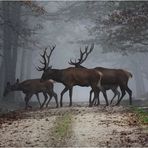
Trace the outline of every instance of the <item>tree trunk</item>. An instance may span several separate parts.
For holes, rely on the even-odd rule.
[[[132,62],[132,67],[134,74],[136,89],[136,96],[138,97],[142,96],[145,92],[144,79],[142,73],[143,75],[142,71],[141,67],[142,68],[140,61],[139,56],[134,57],[134,55],[131,60]]]
[[[19,2],[15,2],[3,1],[3,14],[4,20],[3,37],[3,42],[4,58],[3,62],[5,69],[3,72],[4,72],[4,83],[2,87],[3,89],[4,84],[8,81],[12,83],[16,82],[15,81],[16,65],[17,59],[17,55],[18,39],[18,35],[20,23],[20,14],[21,6]],[[14,101],[14,96],[11,95],[11,101]],[[9,97],[8,98],[9,100]]]
[[[20,78],[21,82],[22,81],[26,79],[26,58],[27,60],[26,52],[27,52],[24,48],[22,52],[22,57],[20,71],[21,69]]]
[[[8,68],[12,65],[10,65],[11,61],[10,62],[11,58],[11,29],[9,25],[8,26],[8,21],[10,18],[10,2],[5,1],[5,3],[3,0],[2,5],[2,7],[4,23],[3,32],[3,55],[4,55],[1,68],[1,82],[0,80],[1,84],[1,96],[2,98],[3,89],[4,91],[4,86],[7,80],[10,81],[11,79],[11,75],[10,68]]]
[[[26,78],[29,79],[31,78],[31,74],[32,64],[32,51],[27,51],[27,64],[26,71],[27,69]]]

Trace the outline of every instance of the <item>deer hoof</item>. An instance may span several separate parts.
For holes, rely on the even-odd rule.
[[[121,104],[117,103],[116,102],[115,106],[119,106]]]

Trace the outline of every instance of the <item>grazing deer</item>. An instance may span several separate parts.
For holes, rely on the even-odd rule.
[[[104,91],[108,90],[109,88],[114,92],[112,89],[113,87],[116,88],[119,86],[121,90],[122,94],[121,98],[119,99],[118,100],[117,104],[115,105],[118,105],[126,93],[126,91],[129,95],[130,104],[132,104],[132,91],[128,88],[127,84],[130,77],[131,79],[132,75],[130,72],[129,72],[125,70],[121,69],[111,69],[100,67],[95,67],[97,68],[93,68],[96,70],[103,73],[103,75],[101,83],[102,87],[104,90]],[[90,49],[88,52],[88,46],[85,47],[85,51],[83,53],[80,48],[80,59],[79,57],[78,61],[73,62],[71,59],[69,63],[71,65],[73,65],[78,68],[78,67],[81,68],[86,68],[80,65],[86,60],[88,56],[92,51],[94,47],[94,44],[92,44]],[[91,105],[94,103],[95,99],[93,99],[92,103],[91,100],[91,96],[92,90],[90,93],[90,98],[89,103],[90,101]],[[113,102],[114,96],[111,101],[112,104],[112,100]],[[116,89],[118,92],[119,95],[119,91]],[[99,105],[99,101],[98,99],[98,103]],[[107,86],[107,89],[106,88],[105,86]],[[85,54],[85,58],[84,56]]]
[[[90,86],[94,92],[94,98],[98,98],[98,89],[101,89],[101,82],[100,82],[102,77],[102,73],[99,72],[93,69],[89,69],[79,68],[70,67],[65,69],[53,69],[50,67],[48,67],[51,55],[56,46],[51,47],[53,48],[50,47],[50,53],[51,54],[47,55],[46,48],[43,55],[41,55],[44,61],[40,63],[44,64],[43,65],[43,67],[38,67],[39,72],[40,71],[43,71],[42,78],[41,76],[41,81],[46,81],[44,80],[52,79],[57,82],[62,83],[65,87],[61,93],[60,104],[61,108],[63,104],[62,103],[64,93],[69,90],[69,94],[70,100],[69,106],[72,106],[72,98],[73,86],[77,85],[79,86],[86,87]],[[108,102],[106,99],[106,103],[108,106]]]
[[[40,79],[32,79],[21,82],[20,83],[18,78],[16,82],[16,83],[12,85],[8,82],[7,81],[7,85],[4,91],[4,94],[2,95],[6,96],[9,92],[14,91],[22,91],[25,95],[25,109],[27,109],[29,107],[28,104],[29,101],[34,94],[36,95],[41,108],[43,107],[46,102],[48,98],[47,93],[50,97],[50,98],[47,103],[46,106],[47,107],[52,97],[54,97],[56,102],[56,107],[58,107],[58,102],[57,95],[53,90],[53,82],[49,80],[48,81],[40,82]],[[42,105],[41,104],[40,102],[38,93],[39,93],[42,92],[45,98],[45,99]]]

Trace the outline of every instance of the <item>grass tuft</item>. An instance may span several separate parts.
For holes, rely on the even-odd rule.
[[[140,122],[140,123],[144,124],[148,124],[148,112],[145,110],[141,108],[134,107],[130,108],[132,109],[138,118]]]
[[[63,146],[65,145],[68,138],[70,138],[72,131],[72,114],[68,113],[65,114],[56,118],[55,125],[53,129],[53,135],[54,139],[52,145],[55,146]]]
[[[68,113],[62,116],[63,117],[58,117],[56,121],[55,130],[56,135],[61,138],[67,136],[68,133],[70,129],[72,120],[72,115]]]

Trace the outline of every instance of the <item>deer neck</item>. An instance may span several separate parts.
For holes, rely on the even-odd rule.
[[[62,75],[63,71],[62,70],[54,69],[54,71],[50,78],[55,81],[58,82],[62,82]]]
[[[81,65],[75,65],[76,68],[87,68]]]
[[[21,83],[19,84],[18,85],[16,88],[11,87],[13,88],[10,90],[15,91],[23,91],[23,86]]]
[[[80,66],[79,68],[85,68],[85,69],[87,68],[81,65]]]

